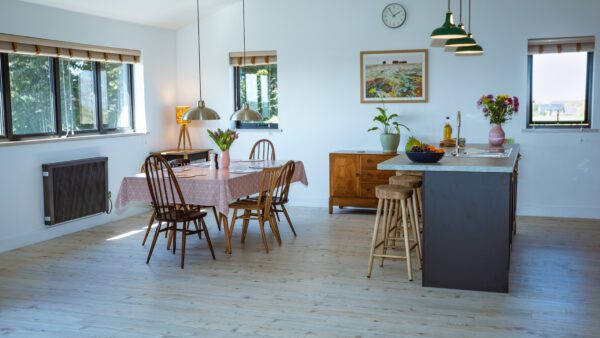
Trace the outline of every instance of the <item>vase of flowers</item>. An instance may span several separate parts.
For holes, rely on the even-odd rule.
[[[519,100],[517,96],[501,95],[496,96],[489,94],[491,95],[485,95],[480,98],[477,103],[478,108],[482,110],[485,117],[489,119],[491,126],[489,134],[489,143],[493,146],[500,146],[504,144],[505,140],[505,133],[502,126],[506,121],[511,120],[513,115],[519,111]]]
[[[373,122],[379,122],[381,126],[375,126],[367,130],[372,131],[378,130],[381,132],[380,136],[380,140],[382,147],[384,153],[396,153],[400,143],[401,138],[400,127],[404,127],[406,130],[411,131],[407,126],[396,121],[398,114],[394,114],[388,115],[381,93],[377,93],[382,100],[383,107],[377,107],[379,114],[373,118]],[[370,92],[374,93],[373,88]]]
[[[210,137],[215,143],[221,151],[221,157],[220,168],[227,169],[230,165],[230,157],[229,150],[234,141],[238,139],[239,135],[236,131],[229,129],[224,131],[219,128],[215,131],[207,130]]]

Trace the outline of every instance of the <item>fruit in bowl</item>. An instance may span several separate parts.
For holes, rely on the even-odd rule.
[[[406,152],[407,157],[412,161],[418,163],[436,163],[440,161],[443,157],[445,153],[442,148],[436,148],[435,146],[424,144],[420,145],[414,146],[410,149],[411,150]]]

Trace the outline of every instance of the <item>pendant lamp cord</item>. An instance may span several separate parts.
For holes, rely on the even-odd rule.
[[[244,81],[246,81],[246,75],[245,71],[246,65],[246,19],[245,4],[245,0],[243,0],[243,51],[243,63],[242,68],[244,75]],[[247,97],[247,86],[245,86],[246,93],[246,99]],[[248,102],[243,102],[246,103]]]
[[[468,29],[470,35],[471,33],[471,0],[469,0],[468,13],[469,11]]]
[[[202,87],[201,66],[201,52],[200,47],[201,49],[200,40],[200,28],[199,7],[199,0],[196,0],[197,10],[196,9],[197,23],[197,35],[198,41],[197,39],[198,45],[198,64],[199,70],[198,68],[199,80],[199,99],[202,100]]]
[[[460,19],[460,23],[462,26],[463,22],[463,19],[462,14],[463,10],[462,1],[464,0],[460,0],[459,10],[460,14],[459,12]]]
[[[448,0],[448,12],[451,12],[451,0]]]

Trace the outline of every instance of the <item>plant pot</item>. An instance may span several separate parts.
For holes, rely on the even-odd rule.
[[[222,151],[220,163],[220,168],[224,169],[228,169],[230,166],[230,155],[229,150],[225,150],[227,151]]]
[[[490,145],[495,146],[501,146],[504,144],[505,140],[505,133],[501,125],[499,124],[492,124],[489,134],[489,141]]]
[[[400,134],[380,134],[380,139],[384,154],[385,153],[396,153],[400,143],[400,138],[401,138]]]

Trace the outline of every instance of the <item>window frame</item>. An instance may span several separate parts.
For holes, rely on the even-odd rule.
[[[53,110],[55,122],[55,132],[49,133],[13,134],[12,115],[12,110],[10,94],[10,74],[8,58],[9,53],[0,53],[0,95],[2,95],[2,102],[4,109],[3,121],[0,121],[4,126],[4,135],[0,135],[0,140],[19,141],[25,138],[51,138],[67,136],[67,132],[72,133],[76,137],[77,135],[104,134],[114,134],[131,132],[135,132],[135,113],[134,72],[133,64],[126,63],[126,67],[128,78],[128,87],[130,103],[130,126],[125,128],[103,128],[102,113],[102,103],[100,77],[101,65],[105,62],[97,61],[92,61],[94,78],[94,91],[96,98],[96,106],[97,128],[88,130],[76,131],[68,131],[62,128],[61,94],[60,87],[60,65],[58,57],[50,57],[51,85],[53,104]]]
[[[279,123],[255,122],[232,121],[232,125],[235,129],[244,130],[260,130],[271,131],[279,129]],[[233,66],[234,88],[234,111],[238,111],[242,108],[241,95],[241,70],[244,66],[239,66],[235,65],[237,66]],[[277,87],[279,84],[277,78]]]
[[[584,113],[585,115],[584,121],[580,123],[578,122],[534,122],[533,119],[533,55],[528,55],[527,64],[527,90],[528,94],[527,107],[527,116],[526,125],[527,129],[537,129],[541,128],[548,129],[579,129],[583,128],[588,129],[592,129],[592,109],[594,61],[594,52],[590,50],[587,54],[586,88],[585,109]]]

